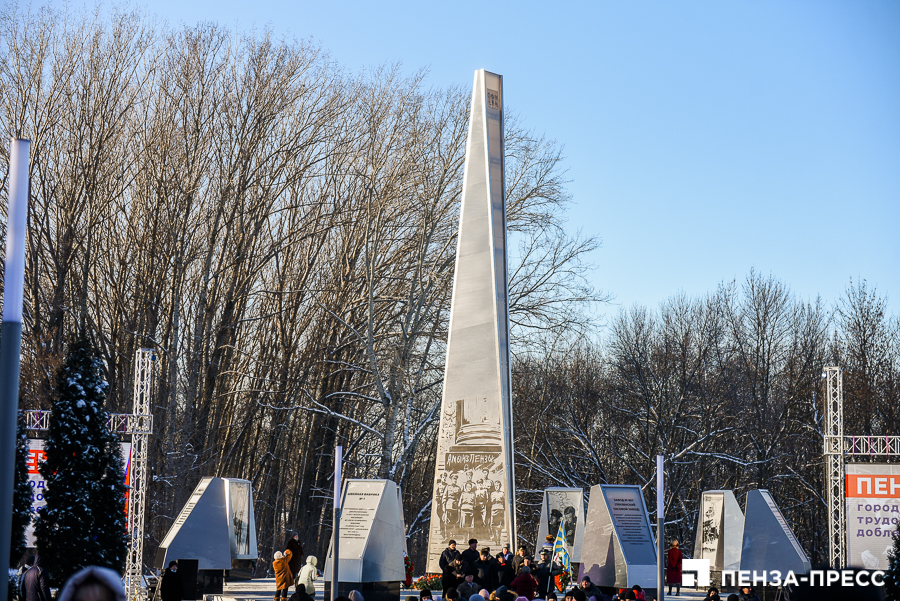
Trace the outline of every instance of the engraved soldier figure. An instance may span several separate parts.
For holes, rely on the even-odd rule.
[[[493,481],[493,490],[489,493],[490,516],[490,525],[493,540],[500,541],[501,533],[503,527],[504,515],[504,495],[502,491],[502,485],[500,479]]]
[[[445,513],[445,518],[444,522],[447,527],[447,536],[451,536],[452,528],[458,525],[459,517],[458,503],[461,490],[458,484],[459,475],[455,473],[450,476],[450,483],[445,487],[443,505]]]
[[[489,523],[489,512],[487,511],[488,493],[483,479],[479,478],[474,491],[475,495],[475,527],[479,529],[484,529]]]
[[[460,520],[460,525],[466,533],[466,536],[470,536],[474,528],[474,519],[475,497],[472,482],[466,482],[462,493],[459,498]]]
[[[437,483],[435,498],[437,502],[436,512],[439,519],[439,526],[442,536],[446,536],[444,497],[447,486],[447,473],[442,471],[438,484]]]

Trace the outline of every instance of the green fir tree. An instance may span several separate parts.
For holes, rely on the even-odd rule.
[[[888,568],[885,572],[884,577],[885,601],[900,601],[900,524],[898,528],[892,532],[893,536],[893,545],[892,550],[888,557],[889,561]]]
[[[17,427],[15,466],[15,476],[13,496],[12,526],[11,531],[9,567],[17,567],[26,550],[25,531],[32,517],[31,513],[32,497],[34,493],[29,484],[27,458],[27,434],[24,421],[24,417],[20,412]]]
[[[126,529],[124,472],[117,438],[107,428],[108,415],[103,406],[108,385],[101,375],[100,362],[86,341],[82,338],[71,345],[65,363],[58,374],[57,397],[54,401],[45,445],[46,461],[41,464],[40,471],[46,481],[45,499],[47,504],[39,513],[35,528],[38,551],[53,583],[60,585],[73,573],[87,566],[104,566],[123,573],[126,554]]]

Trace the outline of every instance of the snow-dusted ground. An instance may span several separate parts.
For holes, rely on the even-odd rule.
[[[223,596],[207,596],[206,601],[273,601],[275,590],[275,578],[255,579],[247,581],[225,582]],[[685,599],[694,600],[702,600],[705,596],[705,592],[696,592],[683,589],[681,595],[677,597],[666,596],[667,600]],[[318,580],[315,584],[315,601],[324,601],[324,580]],[[418,591],[410,590],[402,590],[400,595],[401,601],[405,601],[408,596],[418,596]],[[440,601],[440,596],[438,591],[434,601]],[[295,590],[291,586],[290,594]]]

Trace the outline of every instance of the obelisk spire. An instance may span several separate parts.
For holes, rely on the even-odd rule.
[[[428,572],[439,572],[438,558],[452,537],[465,547],[467,539],[476,538],[480,545],[498,549],[504,544],[516,545],[509,353],[502,77],[480,69],[475,73],[465,165],[445,371],[429,543]]]

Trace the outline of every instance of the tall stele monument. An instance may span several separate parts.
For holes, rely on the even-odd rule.
[[[464,549],[469,538],[477,538],[480,546],[490,546],[495,554],[504,543],[516,544],[510,381],[502,90],[502,77],[481,69],[475,73],[465,163],[455,269],[429,537],[428,572],[440,572],[438,560],[449,539],[456,539]]]

